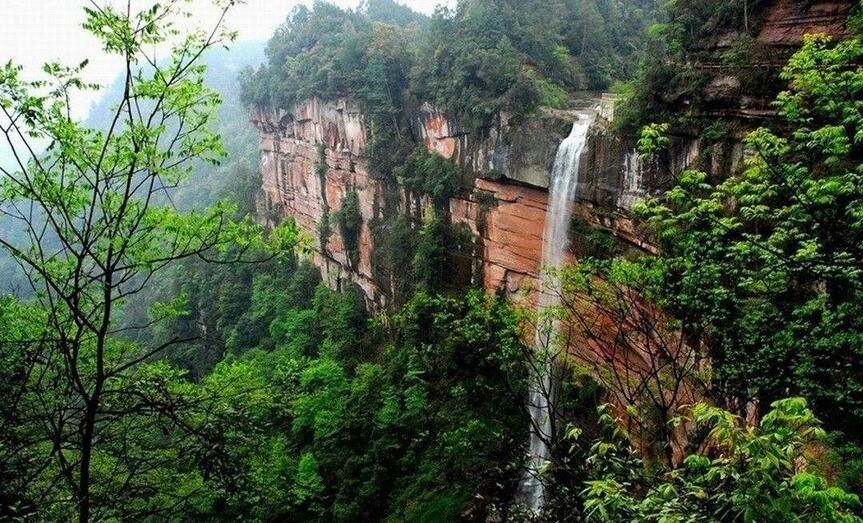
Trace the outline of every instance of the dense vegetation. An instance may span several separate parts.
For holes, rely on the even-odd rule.
[[[461,189],[463,172],[410,139],[407,108],[431,100],[478,128],[506,113],[518,119],[542,105],[566,106],[573,91],[630,79],[629,122],[645,123],[638,145],[647,169],[654,170],[671,143],[668,133],[682,122],[661,96],[684,86],[693,101],[705,83],[676,61],[710,54],[713,36],[735,30],[744,62],[766,2],[675,1],[658,11],[651,2],[614,0],[466,1],[427,18],[389,0],[369,0],[355,13],[321,2],[297,9],[268,44],[266,65],[245,79],[245,101],[286,108],[308,97],[354,96],[368,113],[370,166],[389,186],[373,223],[363,224],[358,191],[350,186],[318,231],[321,248],[338,228],[353,267],[359,264],[360,230],[367,225],[375,243],[371,270],[393,299],[388,308],[372,314],[361,290],[344,281],[333,291],[307,257],[309,242],[289,219],[268,232],[254,223],[255,152],[234,82],[218,82],[224,56],[207,51],[232,39],[219,30],[176,40],[171,23],[183,2],[161,4],[132,15],[108,7],[88,10],[86,28],[126,61],[127,71],[88,123],[76,122],[65,112],[69,92],[87,87],[84,67],[46,66],[47,84],[29,82],[12,63],[0,69],[0,107],[12,123],[2,131],[10,148],[29,136],[50,142],[45,152],[2,172],[0,206],[21,228],[0,234],[0,244],[30,291],[0,298],[0,517],[17,521],[723,521],[861,521],[863,481],[863,324],[863,236],[863,38],[855,18],[846,39],[811,36],[774,79],[785,89],[774,101],[780,118],[747,136],[747,167],[740,176],[717,181],[698,171],[676,173],[674,186],[633,208],[660,248],[655,256],[621,249],[611,236],[578,221],[579,265],[559,269],[561,306],[538,316],[472,287],[458,268],[477,248],[471,233],[450,223],[448,200]],[[544,513],[526,512],[515,503],[526,454],[528,382],[544,356],[557,359],[551,460],[538,474],[547,491]],[[526,347],[544,314],[568,326],[546,346]],[[397,186],[431,202],[421,217],[398,211]],[[581,337],[590,354],[560,354],[566,336]],[[642,57],[647,21],[655,18],[649,55]],[[176,46],[168,61],[150,54],[171,42]],[[322,146],[314,175],[326,175],[326,151]],[[479,213],[496,204],[480,194]],[[205,62],[217,70],[205,83]]]
[[[763,128],[751,134],[746,143],[754,153],[742,175],[713,185],[702,172],[683,172],[677,185],[661,199],[650,201],[639,210],[654,226],[664,249],[661,257],[646,262],[662,292],[663,305],[672,310],[691,334],[711,348],[716,367],[715,394],[741,409],[753,399],[768,403],[792,392],[809,398],[820,418],[859,444],[863,419],[858,317],[861,302],[859,271],[859,219],[861,159],[859,104],[863,79],[860,69],[847,67],[863,56],[859,37],[837,43],[821,37],[810,37],[784,70],[782,77],[791,84],[775,104],[786,126],[796,130],[788,136]]]
[[[723,450],[702,452],[687,456],[680,467],[673,469],[651,469],[632,448],[611,417],[606,415],[604,421],[609,432],[608,441],[597,444],[591,449],[590,461],[594,476],[586,482],[584,511],[592,521],[858,521],[860,503],[857,496],[834,487],[821,474],[799,470],[799,461],[806,459],[804,448],[823,439],[824,435],[803,399],[793,398],[774,403],[756,428],[740,427],[739,419],[720,409],[700,404],[692,408],[692,420],[708,440],[722,446]]]
[[[518,364],[523,353],[511,310],[500,301],[474,292],[460,299],[417,294],[400,313],[369,321],[358,292],[334,293],[321,285],[315,268],[289,260],[254,272],[250,293],[238,293],[229,279],[212,283],[205,290],[222,297],[217,305],[201,310],[206,315],[222,312],[216,336],[228,335],[228,357],[188,393],[207,399],[206,411],[186,413],[210,441],[180,467],[187,472],[189,485],[176,485],[181,491],[202,482],[205,488],[184,502],[184,517],[267,520],[346,521],[392,519],[450,521],[480,492],[491,499],[502,498],[511,475],[497,468],[501,456],[513,456],[519,446],[520,386],[525,374]]]
[[[1,238],[8,254],[26,269],[26,280],[36,292],[30,301],[7,297],[1,302],[4,421],[0,433],[0,517],[13,519],[70,520],[300,519],[304,520],[425,519],[451,520],[471,506],[477,493],[503,501],[514,478],[505,462],[519,453],[524,373],[519,333],[512,310],[500,300],[476,292],[453,298],[418,293],[400,312],[370,321],[357,291],[333,292],[320,285],[320,275],[291,252],[298,235],[289,222],[266,236],[248,221],[254,177],[236,173],[231,183],[213,192],[239,196],[244,205],[210,204],[204,194],[182,205],[171,197],[188,193],[174,187],[202,172],[193,162],[220,157],[222,146],[208,128],[218,96],[204,86],[204,69],[195,61],[221,39],[188,39],[165,66],[147,54],[146,46],[171,39],[171,28],[159,25],[175,12],[170,4],[128,16],[108,8],[90,11],[88,27],[130,61],[153,61],[152,71],[127,73],[120,89],[108,90],[107,123],[97,120],[88,128],[53,109],[67,103],[66,91],[83,86],[78,69],[46,68],[57,88],[46,98],[33,97],[30,90],[42,86],[21,80],[14,65],[2,70],[2,108],[28,117],[29,132],[53,143],[47,154],[4,174],[4,200],[12,211],[28,200],[42,210],[54,237],[69,248],[53,255],[42,250],[43,220],[23,221],[25,236]],[[335,221],[348,238],[357,226],[350,193]],[[77,178],[42,168],[68,161],[80,170]],[[104,167],[86,160],[100,157],[99,149],[111,152]],[[228,168],[241,168],[242,151],[237,151]],[[240,133],[231,133],[231,144],[241,144]],[[424,231],[418,243],[434,242]],[[441,249],[419,249],[437,256]]]
[[[268,45],[268,63],[247,80],[246,101],[285,108],[314,95],[329,100],[343,95],[361,99],[375,118],[372,129],[382,133],[381,125],[394,127],[393,132],[399,133],[398,115],[421,102],[432,102],[461,118],[468,127],[488,126],[503,110],[515,116],[525,116],[542,104],[565,107],[572,90],[604,89],[617,80],[629,79],[636,71],[646,27],[654,13],[654,4],[615,0],[557,0],[553,2],[498,0],[484,2],[460,1],[456,9],[438,9],[429,21],[402,16],[384,16],[381,0],[370,0],[363,11],[347,12],[318,0],[312,10],[300,6],[276,33]]]

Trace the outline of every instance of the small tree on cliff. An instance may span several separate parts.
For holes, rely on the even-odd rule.
[[[610,401],[624,414],[626,432],[632,435],[646,453],[670,466],[677,466],[682,458],[680,451],[686,440],[685,430],[674,423],[675,418],[684,413],[686,406],[704,398],[709,392],[709,367],[706,356],[699,347],[685,337],[680,322],[664,312],[643,293],[651,276],[639,264],[620,259],[608,261],[584,259],[579,266],[563,268],[560,275],[561,326],[571,348],[568,355],[603,387]]]
[[[668,147],[670,143],[668,136],[669,128],[669,124],[654,124],[646,125],[641,131],[640,136],[637,142],[637,147],[640,158],[646,162],[648,170],[648,193],[651,194],[656,191],[658,184],[659,166],[661,155]]]
[[[217,161],[223,154],[219,138],[206,128],[220,99],[203,85],[204,68],[198,62],[203,53],[234,38],[221,24],[235,0],[220,1],[221,17],[210,31],[181,36],[171,20],[183,15],[183,0],[170,0],[138,12],[92,2],[84,28],[102,40],[106,52],[123,60],[123,90],[106,129],[88,129],[72,118],[69,100],[76,90],[94,88],[80,77],[87,62],[72,68],[50,63],[44,67],[46,80],[24,81],[19,67],[9,63],[0,70],[1,132],[16,161],[14,169],[1,169],[0,204],[7,219],[25,234],[26,241],[16,242],[11,235],[0,235],[0,245],[13,257],[28,278],[44,316],[45,332],[33,341],[38,356],[21,393],[27,396],[29,434],[21,448],[41,449],[42,459],[33,462],[31,481],[40,487],[39,502],[51,505],[55,519],[66,520],[75,512],[79,521],[108,517],[98,509],[152,470],[154,455],[130,467],[120,466],[128,449],[124,425],[134,413],[161,413],[171,420],[171,402],[155,404],[157,396],[141,393],[146,383],[131,378],[137,366],[183,340],[175,338],[152,346],[132,345],[121,340],[121,336],[150,325],[120,327],[121,308],[175,260],[231,251],[227,259],[239,260],[249,248],[264,244],[259,230],[248,221],[232,222],[232,206],[222,203],[186,215],[157,201],[188,174],[192,160]],[[151,324],[183,311],[182,297],[153,309]],[[287,246],[296,239],[293,227],[278,231],[272,238]],[[20,339],[3,345],[4,350],[20,350]],[[166,59],[157,58],[166,46],[172,48]],[[117,477],[120,472],[130,474],[125,481]],[[41,153],[38,143],[48,143]]]

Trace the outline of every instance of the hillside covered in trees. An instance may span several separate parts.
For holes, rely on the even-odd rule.
[[[387,132],[384,127],[398,127],[398,119],[411,103],[430,101],[462,118],[469,127],[487,125],[501,112],[524,116],[541,105],[565,108],[571,90],[607,90],[614,82],[634,78],[647,41],[647,27],[660,11],[653,3],[605,0],[526,2],[496,1],[459,3],[455,9],[439,8],[430,19],[388,18],[382,13],[395,12],[382,1],[369,1],[367,11],[350,12],[318,0],[311,9],[299,7],[273,37],[267,48],[268,64],[246,79],[246,102],[286,108],[313,95],[327,99],[348,95],[360,99],[369,115],[374,115],[378,134]]]
[[[70,93],[89,88],[87,65],[48,64],[37,81],[13,62],[0,67],[0,154],[0,204],[0,521],[94,521],[857,522],[863,514],[863,3],[778,0],[460,0],[427,16],[393,0],[367,0],[351,11],[323,1],[296,8],[265,45],[237,42],[229,29],[234,2],[218,2],[218,24],[190,34],[187,27],[197,1],[152,3],[136,13],[99,0],[86,8],[85,30],[126,65],[85,122],[69,116]],[[435,146],[542,131],[561,118],[568,126],[557,151],[534,153],[549,165],[545,187],[464,166]],[[492,248],[520,257],[502,239],[526,232],[534,238],[536,289],[519,293],[487,286],[484,259]],[[610,189],[638,194],[632,205],[589,200],[576,183],[606,155],[616,164]],[[323,206],[322,217],[262,205],[271,190],[300,210]],[[391,300],[371,301],[359,275],[363,264]],[[806,36],[793,31],[826,20],[840,24]],[[267,110],[277,120],[270,129],[248,123]],[[348,275],[332,269],[338,253]],[[547,243],[563,238],[556,257]]]

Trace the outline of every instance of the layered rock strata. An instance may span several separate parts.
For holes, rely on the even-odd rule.
[[[272,225],[287,216],[293,216],[314,244],[313,259],[332,288],[352,283],[359,285],[373,309],[387,306],[394,293],[388,282],[380,281],[374,269],[375,238],[371,226],[387,212],[398,212],[416,227],[432,203],[426,198],[372,177],[364,153],[369,138],[359,106],[346,99],[330,104],[313,98],[289,111],[255,110],[251,119],[261,132],[261,169],[263,177],[259,214]],[[573,114],[563,111],[547,111],[517,126],[503,120],[498,126],[474,134],[467,131],[441,111],[427,105],[413,118],[416,141],[460,166],[466,177],[461,192],[448,203],[451,222],[472,232],[475,247],[472,279],[481,279],[484,289],[509,295],[529,294],[536,284],[540,270],[542,239],[547,203],[548,174],[556,148],[572,123]],[[625,210],[648,190],[649,180],[634,150],[634,141],[597,126],[591,135],[582,166],[576,215],[590,224],[607,229],[621,240],[638,248],[651,249],[646,239],[625,216]],[[344,239],[332,222],[347,194],[356,191],[361,221],[357,255],[352,260]],[[700,153],[698,142],[682,139],[674,142],[664,173],[694,162]]]

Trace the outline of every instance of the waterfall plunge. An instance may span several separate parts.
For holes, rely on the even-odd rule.
[[[576,194],[580,159],[587,140],[587,135],[595,115],[591,113],[581,113],[574,123],[570,135],[559,145],[550,178],[549,201],[543,238],[542,280],[538,306],[540,313],[536,333],[536,356],[529,394],[528,405],[531,421],[529,449],[529,461],[519,488],[519,500],[523,505],[536,512],[540,511],[544,503],[544,486],[539,476],[551,456],[549,444],[552,438],[553,426],[552,416],[554,396],[553,359],[548,352],[553,344],[556,331],[554,320],[542,312],[559,305],[560,298],[554,283],[554,277],[544,273],[546,268],[554,269],[562,266],[567,247],[572,204]]]

